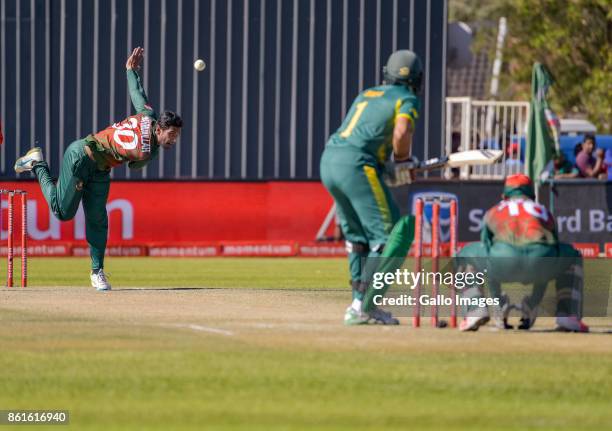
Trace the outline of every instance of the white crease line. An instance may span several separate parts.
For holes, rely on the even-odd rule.
[[[249,329],[267,329],[290,330],[302,330],[306,331],[311,330],[315,330],[319,331],[324,330],[335,330],[339,327],[337,323],[328,324],[322,323],[254,323],[249,323],[241,325]]]
[[[223,335],[227,336],[231,336],[235,335],[234,332],[222,329],[212,327],[208,327],[195,324],[175,324],[173,325],[168,325],[168,326],[191,329],[197,331],[206,332]]]
[[[215,328],[202,326],[200,325],[190,324],[192,325],[187,325],[188,328],[199,331],[215,333],[224,335],[228,336],[232,336],[235,334],[231,331]]]

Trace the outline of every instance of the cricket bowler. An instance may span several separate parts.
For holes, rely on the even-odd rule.
[[[127,162],[129,168],[140,169],[157,157],[160,148],[169,149],[175,145],[181,133],[182,119],[175,112],[165,111],[158,117],[149,104],[138,71],[143,58],[144,48],[138,47],[133,50],[126,63],[128,85],[131,99],[137,113],[96,133],[71,143],[65,151],[58,181],[54,184],[47,163],[43,161],[42,149],[37,147],[30,150],[27,154],[16,161],[14,170],[18,173],[33,171],[37,178],[43,193],[53,214],[61,221],[71,220],[75,216],[80,202],[82,202],[86,221],[86,238],[90,248],[91,264],[90,280],[93,287],[100,291],[110,290],[111,286],[104,272],[104,259],[108,229],[108,218],[106,207],[110,185],[110,169]]]
[[[414,216],[400,217],[398,208],[383,178],[385,163],[390,159],[398,165],[412,162],[411,151],[413,135],[420,105],[417,95],[421,89],[422,73],[421,61],[413,51],[399,50],[392,54],[383,70],[384,84],[363,90],[356,98],[338,130],[330,138],[321,157],[321,177],[324,185],[334,199],[343,233],[346,239],[353,300],[345,312],[344,323],[350,325],[372,323],[396,325],[400,322],[389,313],[374,306],[374,295],[384,295],[387,287],[380,290],[368,289],[369,281],[365,271],[366,258],[394,258],[403,259],[406,255],[414,237]]]
[[[458,253],[457,266],[463,269],[471,266],[477,270],[487,269],[487,283],[492,297],[499,299],[501,315],[506,316],[510,306],[507,296],[501,293],[501,284],[505,282],[517,282],[533,285],[532,294],[524,297],[519,307],[522,314],[519,329],[530,329],[535,323],[538,307],[544,295],[548,283],[552,278],[556,280],[557,300],[556,322],[558,330],[576,332],[588,332],[589,328],[582,321],[583,277],[583,264],[581,255],[572,245],[559,242],[554,218],[547,208],[535,202],[535,194],[532,182],[526,175],[518,174],[507,177],[505,181],[502,200],[485,214],[480,242],[469,244]],[[469,306],[465,317],[460,326],[461,331],[474,331],[489,320],[489,313],[486,307]],[[479,286],[471,286],[463,291],[464,298],[480,299],[483,294]]]

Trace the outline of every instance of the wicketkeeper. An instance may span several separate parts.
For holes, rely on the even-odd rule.
[[[144,49],[137,46],[128,58],[126,64],[128,85],[131,99],[137,113],[99,132],[73,142],[65,151],[58,181],[54,184],[47,163],[43,161],[42,150],[37,147],[30,150],[27,154],[16,161],[15,172],[34,171],[43,193],[53,214],[60,220],[65,221],[72,219],[76,213],[80,202],[82,202],[86,221],[86,238],[90,247],[91,263],[90,283],[98,290],[110,290],[111,286],[103,270],[108,228],[108,219],[106,207],[110,185],[110,169],[127,162],[130,169],[141,169],[158,155],[159,148],[170,149],[175,145],[181,133],[182,120],[175,112],[165,111],[158,117],[149,103],[137,71],[142,61]]]
[[[589,328],[582,321],[583,277],[582,257],[576,249],[569,244],[559,242],[554,218],[547,208],[535,202],[535,195],[531,179],[521,173],[506,178],[502,200],[485,214],[480,242],[468,245],[458,253],[457,263],[460,270],[487,271],[485,278],[492,297],[500,301],[500,312],[502,319],[509,311],[511,306],[506,295],[500,291],[503,282],[516,282],[533,285],[532,294],[524,297],[519,308],[522,313],[519,329],[530,329],[536,321],[538,307],[544,295],[548,282],[554,279],[556,283],[557,297],[556,323],[559,330],[582,332],[588,332]],[[485,307],[469,306],[465,317],[460,326],[461,331],[474,331],[489,320],[489,310]],[[464,298],[481,298],[483,293],[480,287],[474,285],[464,290]]]
[[[385,261],[391,263],[405,257],[414,237],[414,217],[408,216],[400,218],[398,209],[383,179],[384,165],[390,157],[397,163],[410,163],[412,139],[420,105],[417,95],[421,87],[422,69],[420,60],[411,50],[401,50],[392,54],[383,70],[384,84],[361,91],[354,101],[341,126],[329,139],[321,159],[321,175],[323,183],[336,202],[341,226],[346,240],[353,298],[351,305],[345,311],[344,322],[348,325],[362,324],[370,322],[394,325],[400,323],[391,314],[376,307],[373,302],[374,296],[384,294],[386,287],[380,290],[368,289],[369,280],[364,270],[366,258],[392,258]],[[384,270],[394,271],[390,266]]]

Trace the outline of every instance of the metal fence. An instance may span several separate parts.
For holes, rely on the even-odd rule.
[[[319,157],[330,133],[336,129],[360,89],[380,83],[382,66],[393,49],[413,48],[424,61],[426,83],[422,96],[422,110],[415,141],[415,154],[422,158],[437,156],[438,143],[443,141],[447,1],[430,0],[7,0],[0,0],[0,120],[4,127],[5,143],[0,150],[0,176],[11,179],[14,159],[34,144],[42,146],[53,172],[57,173],[65,147],[74,140],[101,129],[131,114],[124,70],[125,59],[134,46],[145,46],[146,53],[142,76],[153,107],[178,111],[186,123],[177,149],[164,152],[143,171],[131,171],[122,166],[113,171],[115,178],[254,179],[317,179],[319,174]],[[209,67],[198,74],[191,66],[196,58],[203,58]]]
[[[464,179],[500,179],[512,174],[524,172],[524,156],[526,137],[529,115],[529,102],[499,101],[480,101],[465,97],[447,97],[446,104],[445,148],[440,150],[447,154],[461,150],[486,149],[500,149],[505,152],[500,163],[487,166],[465,167],[458,170],[446,169],[443,177],[450,178],[458,176]]]

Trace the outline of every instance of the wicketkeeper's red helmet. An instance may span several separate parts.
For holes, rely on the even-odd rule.
[[[523,174],[514,174],[506,178],[504,185],[504,189],[503,196],[507,198],[521,195],[526,196],[532,199],[536,198],[535,197],[535,193],[533,183],[529,177]]]

